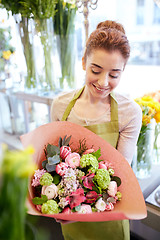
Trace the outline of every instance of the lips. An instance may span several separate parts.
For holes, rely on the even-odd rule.
[[[92,84],[95,89],[101,92],[105,92],[106,91],[110,89],[108,88],[102,88],[97,86],[93,84]]]

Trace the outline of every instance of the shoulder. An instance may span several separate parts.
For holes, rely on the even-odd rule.
[[[124,95],[117,93],[115,93],[115,98],[118,104],[118,113],[120,128],[122,129],[128,125],[141,126],[142,120],[142,111],[140,107],[134,100],[135,99],[130,99],[130,98]]]
[[[117,93],[114,93],[116,101],[117,101],[118,105],[118,109],[120,112],[127,111],[126,114],[127,112],[130,113],[136,113],[141,115],[141,111],[142,113],[140,106],[134,101],[135,100],[128,97],[128,96]]]
[[[61,120],[62,117],[65,110],[69,103],[77,92],[79,90],[74,90],[70,92],[63,92],[59,94],[55,97],[53,99],[51,107],[51,119],[52,121],[56,121]]]

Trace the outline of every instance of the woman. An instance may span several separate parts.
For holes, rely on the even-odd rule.
[[[103,138],[120,151],[130,165],[132,160],[141,125],[141,110],[135,102],[117,93],[112,92],[116,88],[120,81],[121,75],[124,69],[130,54],[130,47],[122,25],[113,21],[106,21],[98,24],[97,28],[90,36],[86,44],[85,52],[82,61],[83,70],[86,70],[85,82],[85,86],[81,89],[60,96],[53,101],[51,112],[52,121],[70,121],[84,126]],[[129,220],[124,220],[122,221],[96,222],[97,223],[89,222],[78,222],[62,225],[62,229],[65,240],[97,240],[106,239],[125,240],[130,238],[129,227]]]

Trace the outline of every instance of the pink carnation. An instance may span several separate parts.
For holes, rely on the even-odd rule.
[[[46,171],[47,170],[41,169],[42,170],[39,169],[37,170],[35,170],[34,179],[33,177],[32,184],[30,184],[34,187],[35,187],[40,185],[40,181],[39,183],[41,177],[43,176]]]
[[[74,152],[75,153],[71,153],[66,157],[65,162],[72,168],[74,168],[79,167],[80,163],[80,155],[79,154]]]
[[[64,161],[65,159],[71,152],[71,148],[67,146],[62,146],[60,149],[60,156]]]
[[[68,167],[68,165],[64,162],[59,163],[61,164],[56,165],[56,173],[60,175],[61,176],[65,175],[66,171]]]

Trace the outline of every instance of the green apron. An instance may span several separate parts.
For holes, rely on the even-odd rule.
[[[65,240],[129,240],[130,238],[129,225],[129,221],[127,220],[123,220],[121,221],[96,222],[77,222],[69,224],[63,224],[61,225],[63,234]],[[105,123],[87,126],[84,126],[104,139],[108,142],[114,147],[116,148],[118,140],[119,135],[118,114],[118,105],[112,94],[111,95],[111,121]],[[74,96],[74,97],[69,104],[66,109],[62,118],[62,121],[66,121],[76,101],[80,96],[83,91],[84,87]]]

